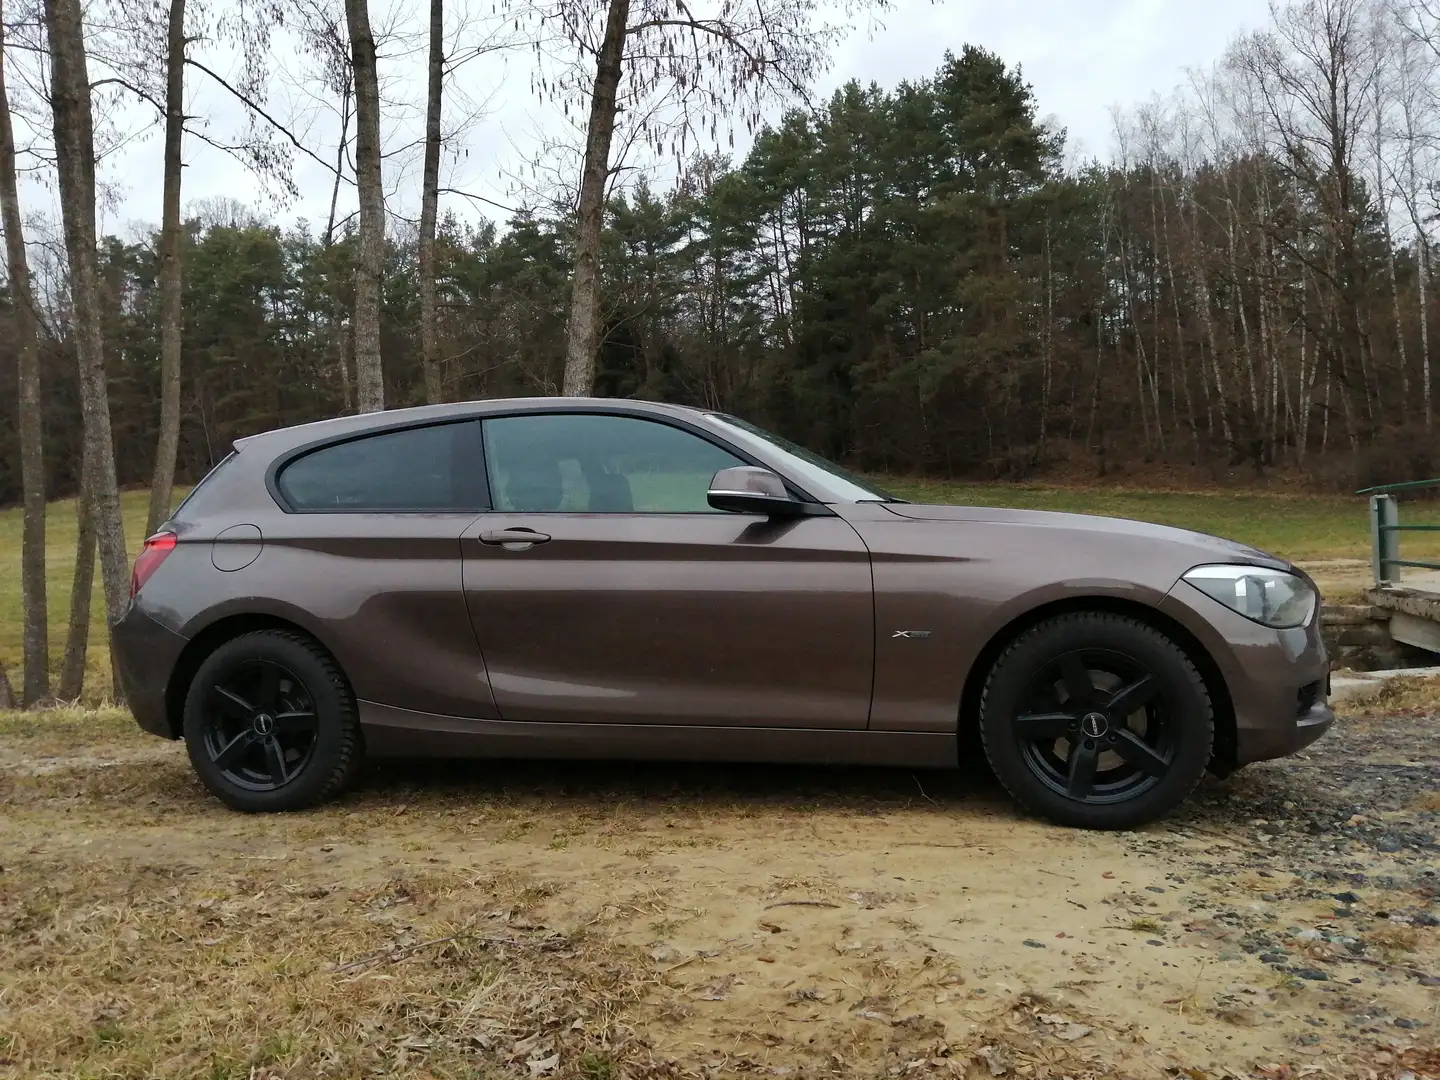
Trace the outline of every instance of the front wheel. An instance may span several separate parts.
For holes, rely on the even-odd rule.
[[[1171,811],[1193,791],[1210,760],[1214,734],[1213,706],[1203,680],[1186,653],[1162,632],[1132,617],[1093,612],[1061,615],[1031,627],[1006,648],[989,673],[982,698],[980,728],[988,760],[1001,783],[1024,807],[1061,825],[1103,829],[1130,828],[1156,820]]]
[[[261,631],[242,635],[218,647],[200,666],[189,689],[184,710],[184,735],[193,768],[206,787],[232,809],[251,812],[295,810],[311,806],[342,791],[357,776],[364,753],[354,700],[347,683],[333,659],[313,639],[283,631]]]

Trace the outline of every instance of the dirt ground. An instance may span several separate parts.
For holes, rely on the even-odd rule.
[[[0,1077],[208,1077],[212,1080],[335,1077],[993,1077],[1271,1077],[1440,1077],[1440,768],[1434,687],[1401,687],[1361,706],[1308,754],[1209,782],[1176,819],[1141,831],[1106,835],[1063,830],[1020,816],[984,775],[860,770],[541,763],[379,769],[344,803],[306,814],[254,818],[226,812],[193,781],[181,747],[140,736],[122,714],[69,712],[0,718]]]

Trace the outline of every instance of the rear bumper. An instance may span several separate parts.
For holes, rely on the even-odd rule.
[[[128,707],[143,730],[167,738],[177,738],[181,732],[172,728],[167,707],[167,689],[171,674],[187,640],[162,626],[132,603],[112,633],[115,669]]]

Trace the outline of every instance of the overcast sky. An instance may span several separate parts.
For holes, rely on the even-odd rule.
[[[987,48],[1021,69],[1035,92],[1040,113],[1067,129],[1071,154],[1106,157],[1112,149],[1112,106],[1133,107],[1184,82],[1186,68],[1208,68],[1236,35],[1268,22],[1267,0],[946,0],[899,0],[873,38],[857,32],[835,50],[833,66],[817,88],[819,97],[850,79],[892,86],[905,77],[925,77],[937,68],[947,49],[958,52],[967,42]],[[554,116],[529,95],[529,61],[522,52],[507,60],[484,58],[466,66],[463,87],[474,100],[490,99],[489,113],[467,133],[464,158],[447,167],[451,184],[508,204],[521,200],[505,177],[536,147],[537,132],[555,129]],[[186,145],[185,201],[225,195],[256,203],[281,223],[304,217],[322,226],[328,210],[330,182],[325,170],[297,155],[295,175],[303,194],[289,205],[270,204],[243,167],[191,138]],[[122,232],[141,222],[157,223],[160,213],[160,139],[158,130],[105,161],[104,177],[118,187],[119,205],[108,214],[103,229]],[[423,85],[423,57],[396,46],[380,63],[392,97],[411,97],[415,107],[393,109],[387,120],[386,142],[399,146],[420,132],[419,98]],[[418,161],[387,161],[390,206],[397,212],[412,216],[418,203]],[[213,117],[211,130],[218,135],[239,116],[223,94],[200,85],[194,75],[190,112]],[[333,120],[315,119],[304,140],[323,158],[333,158],[338,129]],[[451,197],[444,205],[465,217],[475,217],[475,204]],[[394,10],[408,14],[422,5],[412,2]],[[354,202],[342,192],[342,216]],[[276,62],[283,67],[287,51],[276,49]]]

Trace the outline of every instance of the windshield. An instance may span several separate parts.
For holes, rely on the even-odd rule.
[[[849,502],[903,502],[863,479],[799,445],[738,418],[724,414],[710,413],[707,417],[725,430],[740,445],[759,449],[771,456],[780,458],[782,466],[799,480],[808,481],[833,498],[824,501]]]

